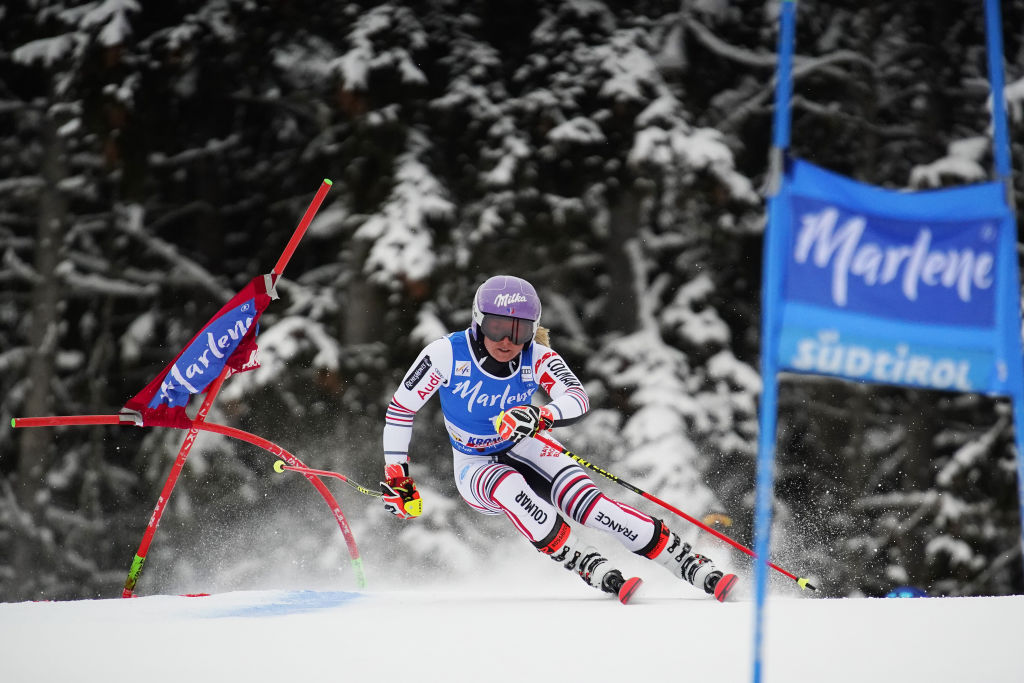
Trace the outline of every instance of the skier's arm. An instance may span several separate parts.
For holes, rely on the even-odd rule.
[[[421,352],[404,377],[388,406],[383,434],[383,445],[385,464],[406,464],[409,459],[409,451],[415,414],[437,391],[440,386],[447,384],[453,357],[450,341],[446,338],[442,338],[431,343]]]
[[[431,343],[421,352],[396,391],[388,407],[382,441],[385,459],[385,480],[381,482],[382,500],[387,511],[403,520],[418,517],[422,511],[422,500],[409,470],[409,448],[415,414],[443,384],[447,383],[453,357],[450,342],[445,338]]]
[[[580,420],[589,409],[589,398],[582,384],[559,354],[547,346],[537,344],[534,353],[534,376],[552,400],[544,408],[550,412],[553,427],[570,425]]]

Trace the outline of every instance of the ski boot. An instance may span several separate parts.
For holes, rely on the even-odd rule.
[[[638,577],[625,578],[621,571],[610,566],[607,559],[591,546],[587,546],[575,551],[567,541],[557,552],[551,555],[552,559],[561,564],[567,569],[578,574],[585,583],[617,597],[622,604],[628,604],[643,581]]]
[[[692,552],[692,546],[682,541],[679,536],[661,524],[656,534],[664,537],[664,543],[659,542],[647,557],[659,563],[679,578],[715,597],[720,602],[727,602],[739,578],[734,574],[727,574],[718,569],[708,557]]]
[[[541,552],[547,555],[567,569],[577,574],[589,585],[605,592],[616,596],[621,603],[628,604],[643,581],[637,577],[625,578],[619,570],[611,567],[606,558],[591,546],[580,547],[573,537],[571,527],[563,520],[559,518],[548,537],[533,544]]]

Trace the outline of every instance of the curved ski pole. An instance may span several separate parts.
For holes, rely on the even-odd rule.
[[[277,460],[274,465],[274,471],[280,474],[286,471],[292,471],[301,473],[307,475],[313,475],[331,477],[339,479],[347,484],[359,492],[365,495],[378,498],[384,495],[380,492],[369,489],[355,482],[344,475],[334,471],[315,469],[304,467],[288,465],[282,460]]]
[[[361,556],[353,534],[339,504],[325,484],[295,456],[275,443],[250,433],[225,425],[203,421],[195,421],[188,427],[172,427],[174,428],[205,431],[240,440],[262,449],[290,463],[297,471],[301,472],[320,494],[329,507],[342,533],[349,551],[357,583],[360,588],[366,588],[366,579]],[[71,425],[132,425],[137,424],[124,414],[111,415],[61,416],[15,418],[11,419],[11,427],[18,428]],[[145,560],[145,555],[133,562],[130,578],[137,580]],[[177,479],[177,472],[168,480]],[[371,492],[370,495],[382,495]]]
[[[538,434],[533,437],[546,445],[563,453],[584,467],[596,472],[629,490],[665,508],[750,556],[756,558],[757,556],[753,551],[675,507],[644,491],[638,487],[591,463],[542,435]],[[769,561],[766,565],[793,580],[803,589],[818,590],[805,578],[799,577]]]
[[[330,508],[341,530],[349,551],[358,586],[362,589],[367,585],[361,556],[352,531],[338,503],[326,485],[315,474],[305,473],[306,478],[317,490]],[[264,438],[230,426],[207,422],[203,422],[197,426],[202,430],[212,432],[249,443],[283,459],[294,467],[307,469],[304,463],[288,451],[276,444]]]

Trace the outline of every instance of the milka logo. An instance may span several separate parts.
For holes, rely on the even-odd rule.
[[[921,227],[912,245],[883,246],[873,242],[861,242],[867,223],[863,216],[850,216],[837,228],[840,212],[832,206],[819,212],[802,214],[794,252],[795,262],[804,263],[810,258],[815,267],[825,269],[832,263],[831,298],[837,306],[846,306],[848,299],[850,277],[858,277],[869,287],[884,285],[899,279],[901,293],[908,301],[917,301],[921,284],[954,289],[960,301],[970,302],[973,288],[988,290],[993,284],[994,255],[988,251],[976,254],[972,248],[940,250],[931,250],[932,231]],[[994,229],[986,227],[986,231],[996,234]]]
[[[497,306],[502,307],[508,307],[514,304],[527,302],[527,298],[519,292],[514,294],[501,294],[496,296],[493,303]]]

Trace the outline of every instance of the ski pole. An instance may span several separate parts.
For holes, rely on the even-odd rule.
[[[275,472],[280,473],[287,471],[293,471],[307,475],[314,475],[331,477],[336,478],[341,480],[362,494],[373,497],[380,497],[384,494],[364,487],[340,473],[334,471],[315,469],[305,467],[293,466],[287,464],[281,460],[277,460],[273,467]]]
[[[667,509],[752,557],[758,557],[753,551],[684,512],[611,473],[589,462],[544,436],[538,434],[533,437],[546,445],[563,453],[581,465],[596,472],[631,491]],[[806,578],[801,578],[770,562],[766,562],[768,566],[791,579],[804,589],[817,590]]]

